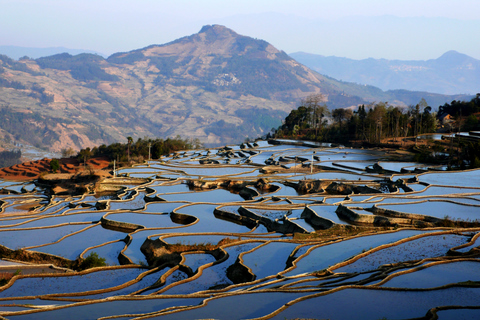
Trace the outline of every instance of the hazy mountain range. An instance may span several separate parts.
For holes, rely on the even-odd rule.
[[[340,80],[375,86],[383,90],[403,89],[417,91],[423,91],[447,94],[456,94],[460,93],[473,94],[480,92],[480,61],[455,51],[448,51],[437,59],[410,61],[378,59],[372,59],[356,60],[331,56],[325,56],[299,52],[290,54],[291,57],[313,70]]]
[[[55,151],[68,147],[78,148],[120,141],[125,142],[127,137],[166,137],[179,135],[189,138],[197,138],[206,144],[216,145],[241,141],[248,137],[257,137],[278,126],[291,109],[297,106],[302,98],[311,94],[322,93],[329,108],[347,107],[378,101],[404,106],[417,103],[423,96],[432,107],[456,100],[470,99],[470,96],[460,95],[451,96],[401,90],[383,91],[376,87],[339,81],[311,70],[265,41],[243,36],[221,25],[208,25],[195,34],[161,45],[154,45],[129,52],[113,54],[106,59],[98,55],[85,53],[76,55],[65,53],[33,59],[13,60],[6,56],[0,56],[0,104],[5,121],[0,121],[0,136],[49,148]]]
[[[451,50],[436,59],[424,60],[399,60],[377,59],[372,58],[359,60],[333,56],[327,56],[302,52],[288,54],[293,58],[318,73],[343,81],[371,85],[386,91],[400,89],[415,91],[423,91],[450,95],[463,93],[468,94],[475,94],[480,92],[480,61],[464,54]],[[62,47],[34,48],[15,46],[0,46],[0,53],[17,60],[26,56],[33,59],[64,53],[75,55],[83,53],[89,53],[107,57],[99,52],[90,50],[74,49]]]
[[[78,49],[74,49],[62,47],[54,47],[42,48],[26,47],[14,46],[0,45],[0,53],[16,60],[26,56],[30,58],[35,59],[42,57],[63,53],[68,53],[74,55],[85,53],[97,54],[103,56],[104,55],[95,51],[89,50]]]

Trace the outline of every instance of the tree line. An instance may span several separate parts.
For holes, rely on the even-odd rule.
[[[439,107],[439,112],[435,113],[425,100],[421,99],[418,104],[407,107],[394,106],[384,102],[361,105],[355,110],[349,109],[339,109],[329,110],[322,95],[309,96],[302,100],[298,108],[291,111],[281,126],[273,130],[267,137],[304,139],[314,141],[333,142],[345,144],[354,143],[372,145],[380,145],[384,139],[399,143],[405,141],[406,137],[413,137],[417,146],[418,135],[437,132],[440,115],[449,114],[453,116],[455,120],[456,129],[466,131],[480,130],[480,122],[477,117],[480,113],[480,93],[470,101],[461,102],[457,101]],[[415,160],[425,162],[440,162],[447,160],[448,168],[475,168],[480,167],[480,142],[460,137],[442,142],[437,141],[427,146],[418,146]],[[438,158],[438,153],[444,156]]]
[[[386,102],[374,103],[367,105],[361,105],[355,110],[342,108],[329,110],[327,106],[323,95],[318,94],[309,96],[301,101],[300,106],[296,109],[291,111],[279,128],[273,131],[276,137],[298,137],[310,140],[346,143],[353,140],[371,143],[379,143],[386,138],[392,138],[396,140],[403,137],[412,136],[436,131],[437,123],[436,114],[423,98],[417,105],[406,108],[391,105]]]
[[[132,137],[127,137],[127,143],[114,143],[107,146],[104,144],[97,147],[81,149],[77,155],[78,160],[84,162],[90,158],[95,157],[106,157],[111,161],[115,160],[122,163],[137,162],[142,162],[147,159],[158,159],[163,156],[182,150],[195,149],[200,148],[203,146],[198,139],[182,139],[180,136],[164,139],[139,138],[135,142]]]
[[[480,130],[480,122],[477,117],[480,112],[480,92],[470,101],[458,101],[454,100],[449,104],[445,104],[439,107],[438,115],[442,115],[449,114],[457,119],[457,131],[467,131]]]
[[[4,151],[0,152],[0,167],[9,167],[21,163],[21,154],[22,156],[21,150],[14,150],[12,151]]]

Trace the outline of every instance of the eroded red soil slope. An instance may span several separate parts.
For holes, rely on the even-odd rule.
[[[0,179],[9,180],[29,180],[38,178],[42,172],[51,172],[50,163],[51,159],[44,158],[40,160],[24,162],[24,163],[16,165],[10,167],[0,168]],[[83,162],[80,163],[77,159],[69,158],[62,158],[64,159],[59,159],[60,167],[59,173],[75,173],[84,170]],[[104,158],[93,158],[86,161],[86,166],[96,170],[104,169],[108,167],[109,163],[108,159]]]

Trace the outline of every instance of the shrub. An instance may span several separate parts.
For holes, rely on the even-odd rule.
[[[65,158],[69,158],[75,155],[76,153],[70,146],[69,148],[65,148],[61,150],[62,157]]]
[[[56,173],[60,168],[60,164],[58,159],[52,159],[50,162],[50,167],[53,173]]]
[[[49,174],[48,173],[47,171],[42,171],[41,173],[40,171],[39,178],[40,179],[46,178],[44,177]]]
[[[79,270],[85,270],[91,268],[98,267],[107,266],[106,261],[106,259],[104,258],[99,257],[97,253],[96,252],[92,252],[80,263],[79,268]]]
[[[86,168],[86,170],[91,178],[93,176],[95,175],[95,170],[91,165],[87,165]]]

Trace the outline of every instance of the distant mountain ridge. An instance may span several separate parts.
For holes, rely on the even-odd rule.
[[[480,92],[480,61],[452,50],[435,59],[425,60],[397,60],[375,59],[371,58],[362,60],[356,60],[331,56],[325,56],[301,52],[290,54],[295,60],[320,73],[344,81],[375,86],[383,90],[402,89],[416,91],[423,91],[444,94],[475,94]]]
[[[257,137],[280,125],[285,116],[305,97],[311,94],[323,94],[328,108],[351,107],[376,101],[385,101],[398,105],[416,104],[423,97],[434,107],[449,102],[471,98],[463,95],[448,96],[423,92],[391,91],[385,92],[375,87],[339,81],[311,70],[293,59],[267,42],[238,34],[232,30],[220,25],[207,25],[195,34],[167,43],[112,55],[106,59],[98,55],[85,53],[74,55],[63,53],[36,59],[24,59],[17,61],[0,55],[0,108],[8,121],[0,122],[0,136],[28,142],[36,146],[46,146],[54,152],[69,147],[76,149],[124,140],[129,136],[135,138],[180,136],[199,140],[209,145],[216,145],[240,142],[247,137]]]
[[[52,47],[44,48],[26,47],[16,46],[0,45],[0,54],[6,55],[11,58],[17,60],[27,55],[30,58],[35,59],[62,53],[68,53],[72,55],[75,55],[83,53],[87,53],[96,54],[101,56],[105,56],[98,52],[92,50],[74,49],[62,47]]]

